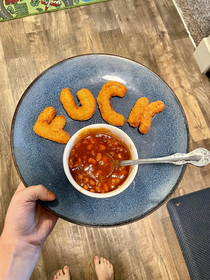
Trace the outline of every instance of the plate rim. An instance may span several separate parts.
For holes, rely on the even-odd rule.
[[[184,119],[184,123],[186,127],[187,137],[187,154],[190,149],[190,136],[189,127],[186,115],[181,103],[177,96],[170,86],[156,73],[148,67],[141,63],[129,58],[119,55],[103,53],[89,53],[87,54],[83,54],[70,57],[62,60],[54,64],[47,68],[43,71],[28,85],[23,93],[20,98],[16,106],[13,116],[11,124],[10,133],[10,146],[13,162],[17,171],[18,175],[23,183],[25,187],[29,187],[23,178],[19,169],[15,158],[13,142],[13,134],[16,117],[20,106],[25,96],[29,90],[39,78],[43,76],[47,72],[58,65],[75,58],[91,56],[102,56],[118,58],[124,59],[133,63],[139,64],[140,66],[145,68],[151,72],[159,78],[164,83],[168,86],[181,111],[182,115]],[[45,205],[41,200],[37,200],[37,202],[50,212],[58,217],[63,219],[74,224],[87,227],[100,228],[105,228],[122,226],[127,225],[140,220],[148,216],[160,208],[164,204],[165,204],[175,191],[180,183],[185,173],[187,165],[183,165],[181,172],[176,182],[171,190],[165,198],[161,201],[153,208],[148,211],[139,217],[134,217],[122,222],[110,224],[97,224],[99,225],[94,224],[79,222],[69,218],[57,213],[50,208]]]

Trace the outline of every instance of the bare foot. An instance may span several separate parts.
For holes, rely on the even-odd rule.
[[[64,268],[59,270],[55,276],[54,276],[53,280],[58,280],[56,279],[61,280],[71,280],[70,275],[69,268],[68,266],[64,266]]]
[[[109,261],[102,257],[100,258],[97,256],[95,256],[94,259],[95,269],[98,280],[113,280],[114,278],[114,273],[113,266]]]

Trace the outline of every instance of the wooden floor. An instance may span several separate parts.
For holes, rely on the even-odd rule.
[[[182,104],[186,113],[190,130],[190,150],[201,146],[210,150],[210,81],[206,76],[201,74],[193,56],[193,46],[174,6],[172,0],[114,0],[110,1],[51,13],[0,23],[0,99],[0,218],[0,231],[2,230],[7,207],[19,181],[10,152],[10,127],[15,108],[21,96],[26,88],[38,74],[55,63],[72,56],[89,53],[106,53],[119,55],[133,59],[145,65],[163,78],[174,91]],[[113,263],[115,271],[115,280],[190,280],[189,275],[165,205],[143,220],[125,226],[113,228],[93,228],[78,226],[67,222],[60,219],[44,246],[39,260],[31,278],[33,280],[51,280],[55,272],[66,264],[71,267],[72,280],[96,279],[93,264],[93,258],[95,254],[106,257]],[[175,192],[173,197],[196,191],[210,186],[210,166],[203,168],[188,166],[183,179]]]

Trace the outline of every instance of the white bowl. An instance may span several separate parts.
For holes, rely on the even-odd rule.
[[[134,179],[138,169],[138,165],[131,166],[131,170],[127,178],[123,184],[121,186],[114,190],[110,192],[104,193],[94,193],[86,190],[77,184],[73,178],[70,172],[68,163],[69,157],[70,152],[73,146],[82,138],[92,130],[95,132],[103,132],[115,136],[120,140],[121,140],[126,144],[130,151],[131,155],[131,159],[138,159],[138,154],[135,146],[132,140],[131,139],[125,132],[118,128],[114,126],[105,124],[94,124],[85,127],[81,129],[72,136],[66,146],[64,151],[63,158],[63,165],[65,173],[67,177],[70,182],[77,190],[86,195],[89,196],[97,198],[106,198],[114,196],[120,193],[126,189],[132,182]]]

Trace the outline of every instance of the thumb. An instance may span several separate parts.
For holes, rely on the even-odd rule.
[[[35,201],[39,199],[43,201],[51,201],[55,199],[56,198],[55,194],[48,190],[42,185],[38,185],[34,186],[31,186],[25,189],[18,192],[22,199],[23,199],[26,201]]]

